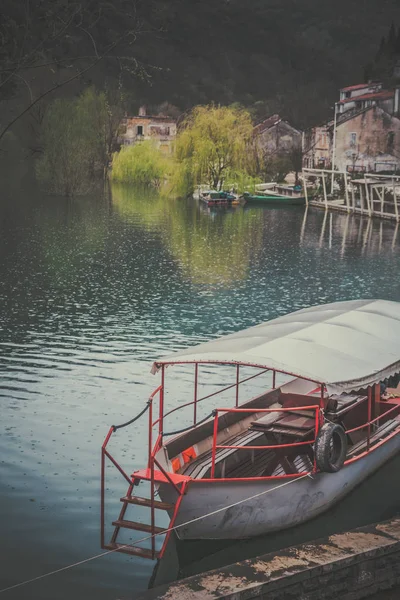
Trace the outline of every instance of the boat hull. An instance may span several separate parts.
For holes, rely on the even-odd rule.
[[[305,205],[305,197],[275,196],[277,195],[250,195],[246,197],[247,202],[252,203],[264,204],[287,205]]]
[[[318,516],[338,502],[364,480],[400,451],[400,431],[364,457],[344,467],[336,473],[319,473],[310,477],[251,481],[229,480],[218,481],[198,480],[190,482],[174,526],[178,526],[228,506],[226,509],[178,528],[175,532],[181,540],[208,539],[245,539],[292,527]],[[172,502],[174,491],[168,486],[161,486],[160,495],[163,501]],[[231,506],[257,494],[254,499]]]

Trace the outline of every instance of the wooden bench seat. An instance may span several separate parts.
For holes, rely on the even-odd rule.
[[[193,478],[200,478],[211,468],[212,462],[212,450],[209,450],[194,460],[189,463],[182,469],[182,473]],[[247,430],[225,441],[223,445],[245,446],[250,445],[258,445],[254,442],[264,437],[264,432]],[[234,453],[238,449],[230,448],[221,448],[216,450],[215,464],[217,465]]]

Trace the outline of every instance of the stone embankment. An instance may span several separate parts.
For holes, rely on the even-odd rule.
[[[279,551],[243,561],[229,566],[198,575],[151,590],[141,595],[139,600],[329,600],[361,600],[383,590],[388,590],[400,585],[400,517],[382,523],[331,536],[327,538],[287,548]],[[391,598],[392,592],[382,596]]]

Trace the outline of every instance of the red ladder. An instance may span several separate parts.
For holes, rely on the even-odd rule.
[[[134,473],[126,495],[120,499],[122,506],[118,519],[112,522],[114,530],[110,543],[103,546],[106,549],[150,559],[161,558],[165,551],[181,505],[190,477],[169,473],[167,478],[162,471],[151,469],[144,469]],[[116,542],[121,528],[145,532],[151,534],[151,549],[143,548],[139,546],[130,544],[123,544]],[[160,501],[154,499],[154,487],[155,483],[166,483],[173,486],[177,494],[177,499],[175,503],[169,503]],[[125,514],[129,505],[135,505],[150,508],[151,512],[150,524],[142,523],[125,519]],[[155,525],[155,510],[174,511],[167,528],[159,527]],[[151,498],[145,498],[131,494],[135,485],[139,485],[140,481],[149,481],[151,485]],[[155,546],[155,536],[165,533],[165,537],[160,551],[156,551]]]

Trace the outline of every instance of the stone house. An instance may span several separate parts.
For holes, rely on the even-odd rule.
[[[151,140],[164,152],[169,155],[173,150],[173,142],[175,141],[177,133],[177,124],[176,119],[167,116],[159,115],[146,115],[146,107],[141,107],[137,116],[127,116],[121,121],[120,128],[119,143],[122,145],[132,145],[145,140]]]
[[[377,83],[359,84],[340,89],[340,98],[337,104],[337,114],[341,115],[350,111],[356,112],[370,106],[377,105],[392,115],[394,111],[394,97],[395,95],[393,90],[382,90],[382,83],[376,82]]]
[[[285,153],[295,148],[301,148],[302,133],[293,127],[287,122],[281,119],[278,114],[275,114],[255,126],[253,131],[257,147],[267,154],[276,154]]]
[[[335,105],[335,119],[325,125],[313,128],[304,135],[303,142],[303,167],[332,169],[332,160],[337,171],[393,171],[400,169],[400,114],[399,110],[400,88],[393,90],[382,90],[382,83],[359,84],[341,89],[339,101]],[[333,151],[333,142],[335,138],[335,151]]]
[[[387,112],[378,106],[374,105],[365,108],[354,114],[345,115],[338,122],[336,128],[336,135],[335,168],[340,171],[357,172],[369,172],[396,171],[400,170],[400,118]]]
[[[302,147],[303,151],[303,167],[323,169],[331,168],[331,123],[314,127],[306,132],[303,137],[303,143]]]

